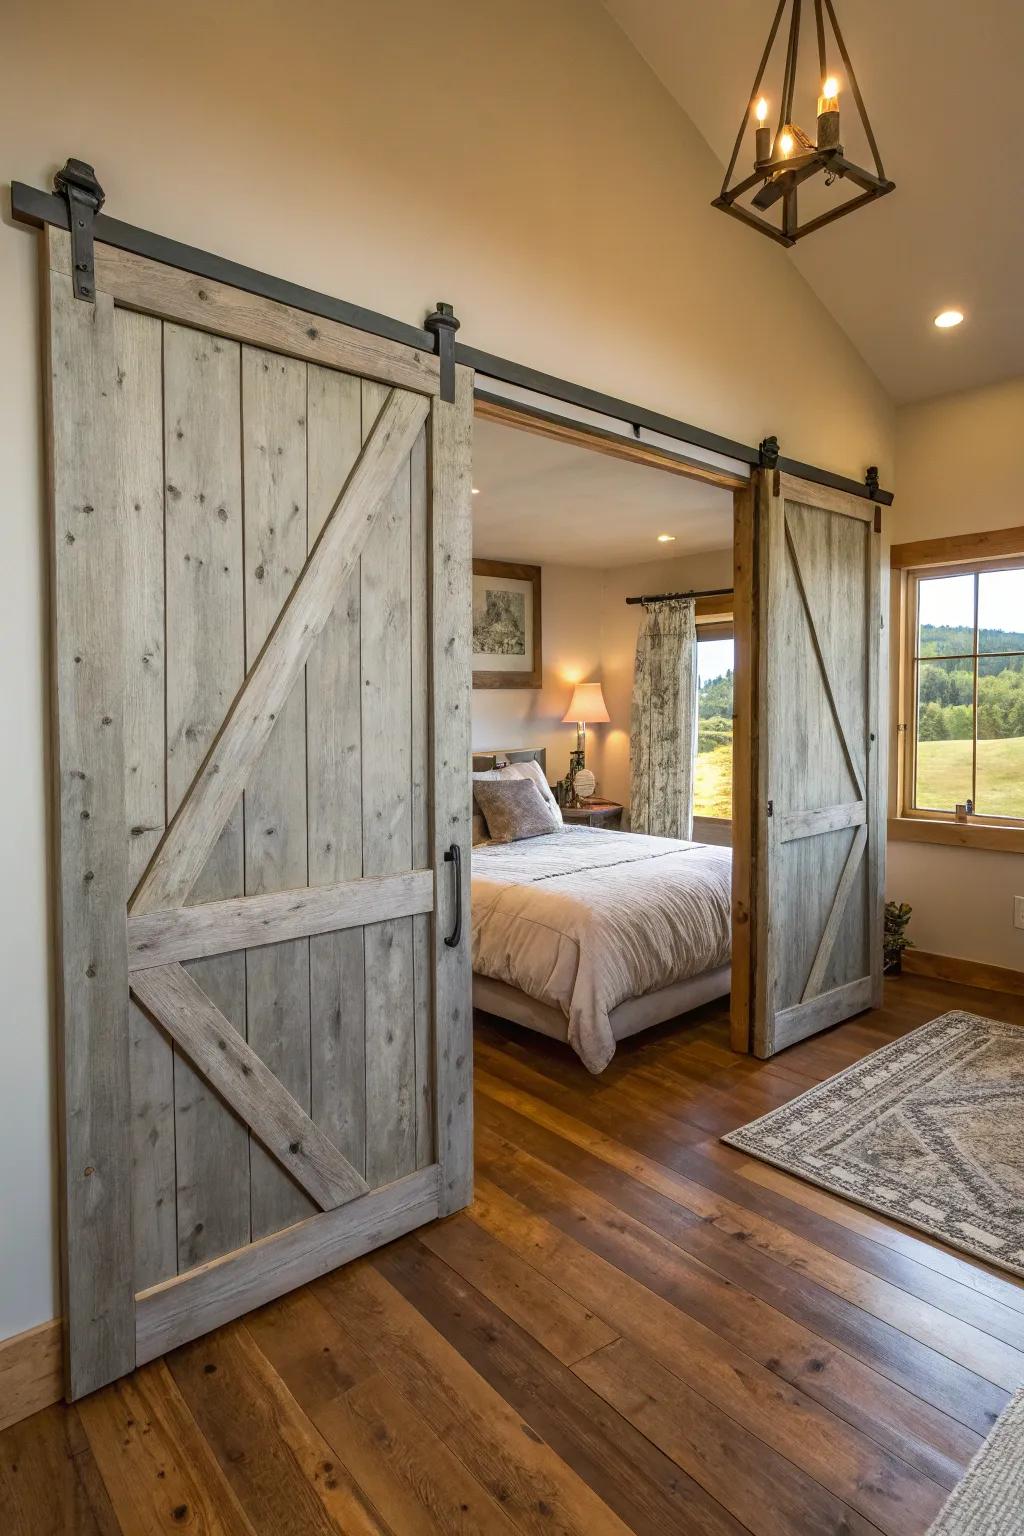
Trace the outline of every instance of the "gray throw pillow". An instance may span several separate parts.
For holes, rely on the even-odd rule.
[[[536,785],[529,779],[500,779],[489,781],[479,781],[473,786],[476,800],[486,820],[490,837],[494,842],[504,843],[543,835],[560,830],[561,823],[546,803]]]

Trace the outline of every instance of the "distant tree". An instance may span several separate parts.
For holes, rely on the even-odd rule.
[[[945,712],[941,706],[933,701],[928,703],[919,711],[918,730],[918,740],[923,741],[935,741],[949,739],[949,729],[945,716]]]

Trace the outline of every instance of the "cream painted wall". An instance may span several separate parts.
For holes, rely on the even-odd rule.
[[[472,743],[475,751],[515,747],[545,747],[547,772],[551,783],[564,776],[576,735],[574,727],[561,723],[576,681],[599,680],[601,669],[602,603],[605,574],[598,570],[545,564],[542,568],[542,626],[543,686],[539,689],[475,689],[472,697]]]
[[[439,297],[455,301],[467,341],[749,441],[777,431],[787,453],[859,477],[872,462],[891,480],[893,451],[891,407],[872,374],[779,249],[708,207],[721,173],[707,146],[600,7],[588,0],[289,0],[96,1],[86,9],[63,0],[7,0],[3,8],[4,89],[0,98],[0,177],[45,185],[69,153],[95,162],[112,215],[416,322]],[[52,1060],[52,937],[47,876],[44,554],[35,236],[5,219],[0,235],[0,425],[4,495],[2,827],[5,867],[0,954],[6,998],[0,1078],[0,1337],[56,1312]]]
[[[892,539],[900,542],[1024,524],[1024,378],[902,409],[897,413],[897,453],[899,492],[891,519]],[[921,950],[1024,970],[1024,931],[1012,927],[1013,895],[1024,894],[1024,855],[889,841],[887,859],[887,892],[892,899],[909,901],[915,907],[910,933]]]

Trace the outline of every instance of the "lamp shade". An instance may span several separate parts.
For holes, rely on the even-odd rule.
[[[572,698],[562,723],[582,723],[586,724],[609,723],[610,719],[603,696],[601,685],[598,681],[589,683],[579,683],[575,686]]]

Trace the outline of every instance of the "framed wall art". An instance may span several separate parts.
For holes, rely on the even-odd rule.
[[[480,559],[474,559],[472,591],[472,656],[474,688],[541,688],[542,677],[541,567]]]

